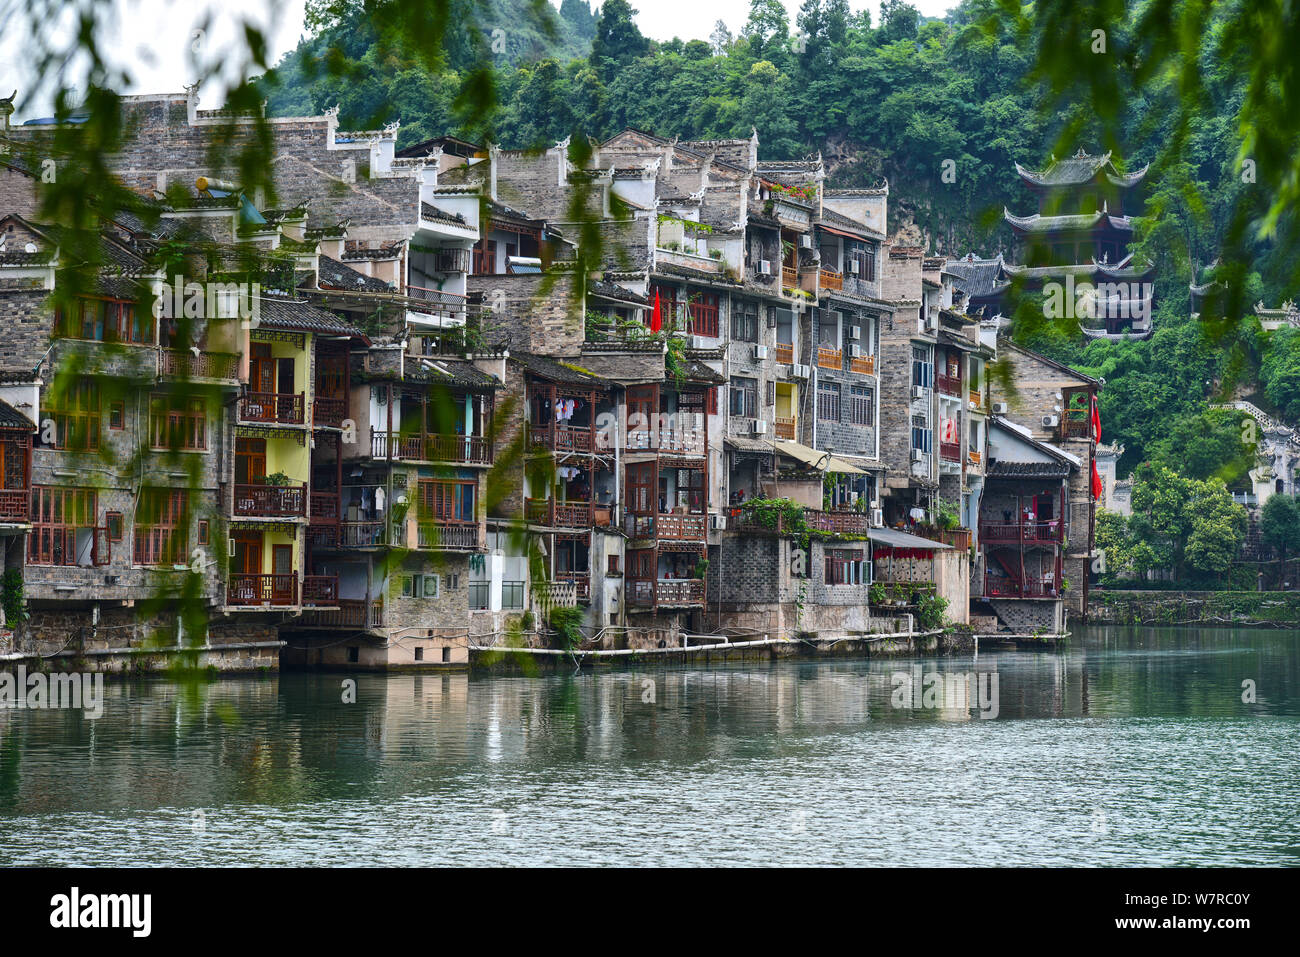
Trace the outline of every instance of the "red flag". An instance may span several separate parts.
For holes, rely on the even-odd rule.
[[[1097,443],[1101,443],[1101,426],[1097,399],[1093,395],[1092,402],[1092,426],[1094,435],[1094,439]]]
[[[659,291],[656,287],[653,310],[650,325],[651,332],[659,332],[662,327],[662,317]]]
[[[1094,500],[1100,500],[1103,490],[1102,480],[1096,465],[1095,460],[1092,464],[1092,470],[1091,487]]]

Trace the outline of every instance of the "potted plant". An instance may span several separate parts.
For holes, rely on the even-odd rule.
[[[280,487],[285,487],[291,484],[290,477],[282,471],[278,471],[264,476],[264,484]]]

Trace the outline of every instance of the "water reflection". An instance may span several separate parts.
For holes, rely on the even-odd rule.
[[[1295,642],[1286,633],[1096,629],[1061,651],[992,652],[944,660],[749,664],[705,670],[650,670],[538,677],[356,676],[356,703],[344,703],[342,676],[284,675],[181,686],[163,680],[108,682],[104,716],[93,722],[72,711],[0,711],[0,860],[9,862],[344,863],[746,862],[879,863],[1226,863],[1236,860],[1295,863],[1300,770],[1294,746],[1299,710]],[[996,719],[982,719],[978,697],[953,696],[968,678],[997,683]],[[900,674],[937,691],[899,696]],[[1242,702],[1242,682],[1256,682],[1257,701]],[[194,827],[193,810],[204,809],[203,829]]]

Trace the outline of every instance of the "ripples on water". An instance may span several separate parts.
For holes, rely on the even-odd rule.
[[[883,864],[912,865],[1121,864],[1295,864],[1300,862],[1300,670],[1294,637],[1283,632],[1091,630],[1062,652],[995,652],[945,660],[751,664],[704,670],[661,670],[539,677],[357,676],[357,703],[342,704],[341,676],[286,675],[185,686],[161,680],[110,683],[104,716],[93,722],[72,711],[0,711],[0,862],[18,864],[662,864]],[[1000,714],[982,721],[976,708],[894,709],[891,675],[915,666],[952,674],[997,669]],[[1245,679],[1257,681],[1257,704],[1240,700]]]

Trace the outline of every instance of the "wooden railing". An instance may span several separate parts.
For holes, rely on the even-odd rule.
[[[329,427],[340,428],[347,414],[347,399],[338,397],[316,397],[313,402],[313,424],[318,427]]]
[[[1091,438],[1093,434],[1092,424],[1087,417],[1067,417],[1062,423],[1061,428],[1063,436],[1067,438]]]
[[[787,417],[778,415],[774,417],[774,429],[777,437],[792,440],[796,440],[797,422],[795,417]]]
[[[666,605],[686,606],[705,604],[705,582],[700,579],[642,579],[628,581],[628,602],[636,607],[650,607]]]
[[[704,454],[706,437],[703,429],[654,429],[647,427],[629,429],[626,435],[626,449],[634,451],[650,451],[655,450],[700,455]]]
[[[332,605],[338,601],[338,576],[304,576],[302,582],[302,604],[307,605]]]
[[[782,283],[784,288],[789,289],[797,289],[799,284],[798,281],[798,272],[796,268],[784,266],[782,268]]]
[[[311,519],[312,523],[336,523],[340,517],[339,508],[339,496],[337,492],[328,492],[313,491],[310,493]]]
[[[717,338],[719,331],[719,308],[717,304],[698,302],[690,302],[687,311],[686,331],[690,334]]]
[[[794,347],[793,343],[785,343],[777,342],[775,348],[775,357],[777,362],[781,363],[792,364],[794,361]]]
[[[27,522],[30,518],[30,490],[18,489],[5,489],[0,491],[0,521],[17,522]]]
[[[943,374],[936,375],[936,383],[938,390],[941,394],[952,396],[960,396],[962,393],[962,385],[959,377],[954,377]]]
[[[576,600],[582,602],[589,602],[591,591],[590,574],[585,572],[557,572],[555,576],[556,580],[554,584],[559,585],[572,584]]]
[[[979,390],[970,390],[968,396],[968,400],[971,407],[975,409],[981,409],[983,405],[982,394]]]
[[[960,443],[940,442],[940,459],[944,461],[957,462],[961,462],[960,447]]]
[[[874,366],[874,356],[850,357],[850,371],[861,374],[873,375],[875,373]]]
[[[820,287],[824,289],[839,290],[843,289],[843,274],[835,271],[824,268],[820,270]]]
[[[465,435],[421,434],[405,435],[372,430],[372,458],[412,461],[445,462],[463,464],[492,464],[492,448],[486,437]]]
[[[538,499],[528,498],[525,503],[527,521],[535,524],[565,528],[585,528],[592,526],[592,504],[588,502],[560,502],[554,499]]]
[[[982,458],[981,452],[976,450],[968,450],[968,459],[971,465],[978,466],[981,464]]]
[[[819,368],[834,370],[838,370],[842,369],[843,361],[843,355],[841,351],[836,349],[830,349],[823,347],[818,347],[817,354],[817,364]]]
[[[158,376],[171,378],[238,380],[239,376],[240,357],[236,355],[217,353],[201,352],[197,355],[187,351],[160,349],[158,356]]]
[[[307,487],[305,483],[301,485],[280,486],[261,484],[235,484],[234,489],[234,515],[239,516],[266,517],[302,517],[306,515]]]
[[[483,546],[483,536],[478,523],[443,522],[420,522],[417,528],[417,547],[425,549],[477,549]]]
[[[240,417],[245,421],[251,422],[285,424],[304,424],[304,393],[292,394],[246,392],[240,398]]]
[[[635,515],[629,513],[626,518],[625,530],[632,539],[684,540],[704,541],[706,537],[706,517],[702,515],[677,515],[671,514],[649,515]]]
[[[336,608],[304,610],[302,620],[304,624],[322,628],[340,628],[356,630],[364,630],[383,627],[383,603],[381,598],[372,601],[349,599],[338,599]]]
[[[1055,543],[1063,541],[1063,527],[1061,522],[1052,520],[1043,522],[1002,524],[980,522],[980,539],[986,542],[1025,543],[1046,542]]]
[[[559,452],[591,452],[593,447],[593,430],[586,427],[572,427],[553,424],[542,426],[531,425],[529,429],[530,444],[534,447],[544,448]]]
[[[1020,580],[1012,578],[1001,578],[986,574],[984,595],[988,597],[1056,598],[1059,593],[1054,581],[1045,579],[1030,579]]]
[[[803,512],[803,524],[806,529],[837,535],[866,535],[871,526],[869,515],[853,511],[827,511],[805,508]],[[787,527],[785,512],[780,507],[767,506],[749,507],[741,506],[737,528],[750,531],[763,531],[780,535],[801,533],[804,529]]]
[[[227,604],[233,606],[291,606],[297,604],[298,579],[296,574],[233,574],[228,581]]]
[[[380,546],[387,544],[387,539],[385,523],[381,521],[362,521],[360,522],[341,522],[338,526],[339,530],[338,543],[342,548],[355,548]]]

